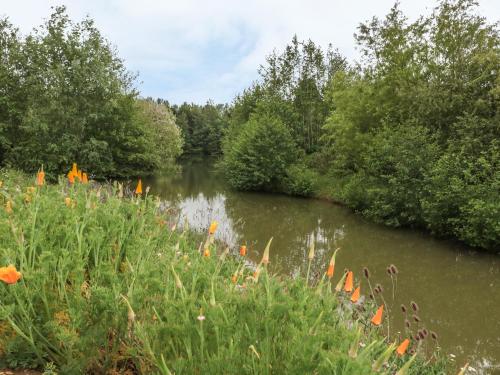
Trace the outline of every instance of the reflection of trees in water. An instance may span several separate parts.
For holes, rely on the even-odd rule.
[[[342,222],[335,222],[327,219],[329,212],[323,208],[324,202],[296,199],[280,195],[241,193],[228,193],[226,197],[226,214],[234,223],[234,229],[240,242],[248,242],[251,256],[257,262],[268,239],[273,236],[272,253],[274,260],[274,267],[292,273],[296,272],[306,261],[311,239],[314,235],[316,246],[316,256],[314,262],[318,270],[323,267],[326,258],[333,249],[333,236],[339,237],[338,231],[342,228]]]

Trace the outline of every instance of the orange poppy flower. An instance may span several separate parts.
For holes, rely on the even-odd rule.
[[[77,163],[73,163],[72,166],[71,173],[76,176],[78,173]]]
[[[135,190],[135,194],[139,195],[143,193],[142,188],[142,181],[140,178],[139,180]]]
[[[214,234],[216,230],[218,225],[217,221],[212,221],[209,227],[209,234],[212,235]]]
[[[347,273],[346,282],[345,280],[344,290],[347,292],[352,292],[353,290],[353,273],[354,272],[350,271]]]
[[[241,256],[246,256],[247,247],[244,245],[243,244],[240,248],[240,251],[239,252]]]
[[[409,339],[405,339],[398,347],[396,350],[397,354],[401,356],[404,355],[409,345],[410,341]]]
[[[37,186],[41,186],[44,185],[45,179],[45,172],[43,170],[43,166],[40,171],[38,171],[36,179],[36,184]]]
[[[333,277],[334,271],[334,264],[329,264],[328,268],[327,273],[326,272],[328,278],[331,279]]]
[[[74,183],[75,175],[73,172],[74,171],[70,171],[67,176],[69,183],[72,184]]]
[[[203,255],[205,257],[210,257],[210,251],[208,247],[206,248],[205,249]]]
[[[82,176],[83,178],[82,173],[82,171],[80,170],[78,170],[76,176],[77,177],[79,182],[83,181],[82,180]]]
[[[353,293],[351,297],[351,302],[355,303],[359,300],[360,296],[360,286],[358,286]]]
[[[237,275],[235,274],[233,275],[232,276],[231,280],[233,284],[236,284],[237,280]]]
[[[377,310],[375,315],[374,316],[371,320],[372,324],[379,326],[382,322],[383,315],[384,305],[381,305]]]
[[[15,266],[11,265],[10,265],[6,267],[0,267],[0,280],[8,284],[14,284],[22,277],[21,273],[16,270]]]
[[[87,173],[82,173],[82,183],[87,184],[88,182],[88,178]]]

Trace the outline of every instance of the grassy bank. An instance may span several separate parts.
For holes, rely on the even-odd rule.
[[[381,293],[373,301],[361,295],[356,303],[351,302],[352,293],[343,289],[354,289],[358,284],[357,279],[345,280],[345,274],[333,269],[325,264],[325,277],[307,285],[305,275],[291,279],[268,274],[265,255],[261,265],[252,265],[235,249],[227,249],[213,241],[213,236],[172,229],[176,218],[169,216],[169,206],[146,194],[135,196],[118,185],[70,184],[64,179],[57,185],[34,187],[34,180],[11,172],[1,172],[0,177],[0,267],[14,265],[17,269],[0,268],[0,340],[0,367],[49,369],[62,374],[84,373],[237,374],[359,374],[380,373],[443,374],[446,366],[430,338],[410,342],[409,348],[398,347],[405,338],[417,333],[391,334],[389,339],[386,315],[375,315],[382,302]]]

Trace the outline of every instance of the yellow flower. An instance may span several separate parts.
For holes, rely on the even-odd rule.
[[[72,200],[70,199],[72,198],[66,197],[65,197],[64,201],[66,206],[69,207],[71,207]]]

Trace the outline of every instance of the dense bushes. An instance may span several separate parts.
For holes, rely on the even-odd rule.
[[[443,0],[431,15],[409,23],[396,4],[382,21],[375,18],[359,27],[356,39],[362,54],[362,61],[349,67],[339,56],[325,65],[325,55],[310,42],[300,44],[295,39],[282,55],[272,55],[263,69],[262,81],[236,99],[232,129],[226,139],[229,143],[237,138],[238,129],[245,126],[240,114],[255,112],[264,102],[290,131],[297,147],[309,154],[307,158],[318,162],[305,164],[310,170],[328,177],[320,180],[332,186],[311,188],[317,180],[315,174],[291,169],[290,175],[301,175],[300,182],[293,186],[281,185],[281,191],[301,195],[301,191],[326,192],[328,196],[343,202],[374,220],[393,226],[412,226],[426,228],[439,235],[456,237],[471,245],[491,249],[500,249],[500,114],[498,110],[500,99],[500,35],[497,25],[491,25],[476,13],[476,4],[471,0]],[[298,45],[303,46],[303,53],[299,53]],[[324,77],[319,72],[331,72]]]
[[[177,145],[167,152],[172,154],[163,158],[151,151],[157,148],[157,129],[163,134],[168,133],[170,140],[164,148],[179,143],[177,131],[161,130],[161,122],[144,121],[144,105],[137,102],[137,94],[133,87],[134,77],[125,69],[124,64],[108,41],[103,38],[89,18],[77,24],[70,21],[63,7],[58,7],[44,25],[24,37],[5,19],[0,19],[0,166],[8,166],[32,172],[43,166],[48,172],[60,172],[68,170],[74,160],[78,160],[84,169],[93,171],[96,176],[123,176],[148,173],[170,162],[173,154],[179,153]],[[171,114],[165,110],[165,115],[171,123]],[[166,128],[173,129],[171,124]]]

